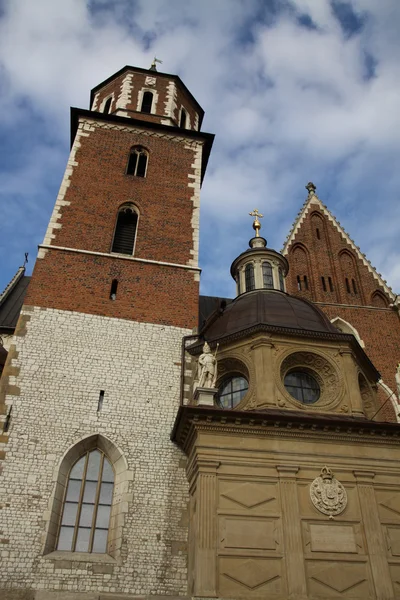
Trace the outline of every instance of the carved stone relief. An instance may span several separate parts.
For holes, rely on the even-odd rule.
[[[329,516],[330,518],[343,512],[347,504],[347,494],[345,489],[341,483],[335,478],[331,470],[325,466],[321,470],[321,474],[312,483],[310,487],[310,498],[316,508],[322,513]]]

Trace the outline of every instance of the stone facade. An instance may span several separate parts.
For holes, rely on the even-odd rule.
[[[28,318],[26,335],[15,337],[17,357],[10,362],[16,374],[8,379],[12,394],[6,395],[6,403],[13,406],[12,427],[0,482],[1,578],[2,598],[12,597],[3,589],[51,590],[83,592],[179,595],[186,595],[187,487],[184,454],[168,439],[179,404],[180,384],[180,339],[190,331],[184,329],[57,310],[25,307],[22,317]],[[119,521],[123,532],[118,552],[105,555],[54,552],[54,540],[49,538],[49,526],[54,507],[57,482],[64,457],[76,445],[82,453],[81,444],[91,436],[101,436],[103,446],[115,465],[121,456],[126,466],[122,480],[123,487],[119,500],[125,507]],[[99,390],[105,391],[102,409],[98,410]]]

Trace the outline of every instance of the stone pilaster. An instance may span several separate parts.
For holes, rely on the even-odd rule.
[[[217,490],[217,470],[220,463],[216,461],[203,459],[199,459],[197,465],[198,470],[196,491],[195,542],[194,587],[194,596],[203,597],[217,597],[217,520],[216,516]]]
[[[263,381],[263,385],[257,387],[256,407],[275,406],[275,388],[273,366],[273,360],[272,351],[274,346],[273,343],[265,340],[260,340],[253,345],[252,348],[257,381]]]
[[[299,469],[294,466],[277,466],[280,482],[280,492],[282,507],[282,514],[285,550],[285,560],[287,573],[288,593],[288,598],[299,600],[307,597],[304,557],[302,539],[300,514],[297,489],[296,475]]]
[[[373,486],[374,472],[366,471],[353,471],[357,482],[358,492],[368,551],[377,600],[388,600],[394,598],[394,594],[389,567],[386,554],[385,542],[379,517],[378,506],[376,500]]]
[[[358,375],[355,363],[351,351],[342,350],[341,352],[345,369],[344,370],[346,378],[348,390],[348,395],[351,405],[351,411],[353,415],[365,416],[360,389],[358,381]]]

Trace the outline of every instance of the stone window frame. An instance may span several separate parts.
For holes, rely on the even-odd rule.
[[[310,411],[331,410],[340,404],[344,391],[344,385],[343,376],[341,372],[327,354],[321,352],[314,349],[298,348],[294,348],[286,351],[280,359],[278,368],[276,372],[276,382],[279,390],[287,402],[300,409]],[[284,379],[286,374],[295,369],[299,371],[303,371],[313,376],[316,380],[320,387],[320,397],[314,404],[304,404],[296,400],[286,389],[284,383]]]
[[[125,175],[132,177],[137,177],[143,179],[147,178],[147,174],[149,159],[150,154],[148,148],[140,144],[136,144],[130,147],[127,163],[125,170]],[[137,175],[139,159],[142,154],[146,157],[146,164],[145,169],[143,175]],[[134,172],[130,172],[129,167],[132,154],[136,154],[137,158],[135,167]]]
[[[100,112],[104,113],[104,109],[106,104],[109,99],[111,99],[110,109],[108,113],[106,114],[111,114],[111,109],[113,105],[114,102],[115,104],[115,95],[113,91],[112,93],[105,96],[101,102],[98,112]]]
[[[121,204],[118,208],[115,219],[115,222],[110,251],[110,255],[127,256],[135,256],[135,251],[138,233],[140,218],[140,210],[134,202],[129,201]],[[125,253],[121,253],[113,251],[114,241],[118,223],[118,218],[121,211],[126,208],[130,208],[136,213],[137,217],[134,241],[132,250],[132,254]]]
[[[44,534],[44,542],[42,554],[47,558],[54,559],[90,562],[114,562],[121,558],[122,534],[126,516],[133,501],[133,493],[131,489],[131,483],[133,479],[133,471],[129,470],[127,461],[121,450],[110,440],[101,434],[92,434],[82,439],[70,446],[57,465],[53,474],[54,488],[48,505],[48,509],[45,513],[43,519],[45,527]],[[56,547],[61,520],[69,474],[72,467],[83,454],[94,449],[98,449],[103,452],[113,466],[115,477],[113,498],[111,511],[107,547],[107,553],[103,554],[84,552],[58,551]]]
[[[138,95],[137,108],[136,110],[141,113],[141,108],[144,94],[146,92],[150,92],[153,96],[153,100],[150,113],[142,113],[143,115],[149,114],[156,115],[157,113],[157,108],[158,98],[159,96],[157,90],[154,88],[148,87],[144,87],[139,90]]]

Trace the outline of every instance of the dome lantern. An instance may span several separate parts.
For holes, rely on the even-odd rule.
[[[248,214],[254,218],[253,227],[255,231],[255,236],[249,240],[250,249],[239,255],[233,262],[231,266],[231,275],[235,279],[237,288],[237,295],[247,292],[262,289],[276,290],[285,292],[285,278],[288,272],[288,263],[285,257],[274,250],[267,247],[267,240],[260,236],[261,223],[259,219],[264,217],[259,212],[257,208]]]

